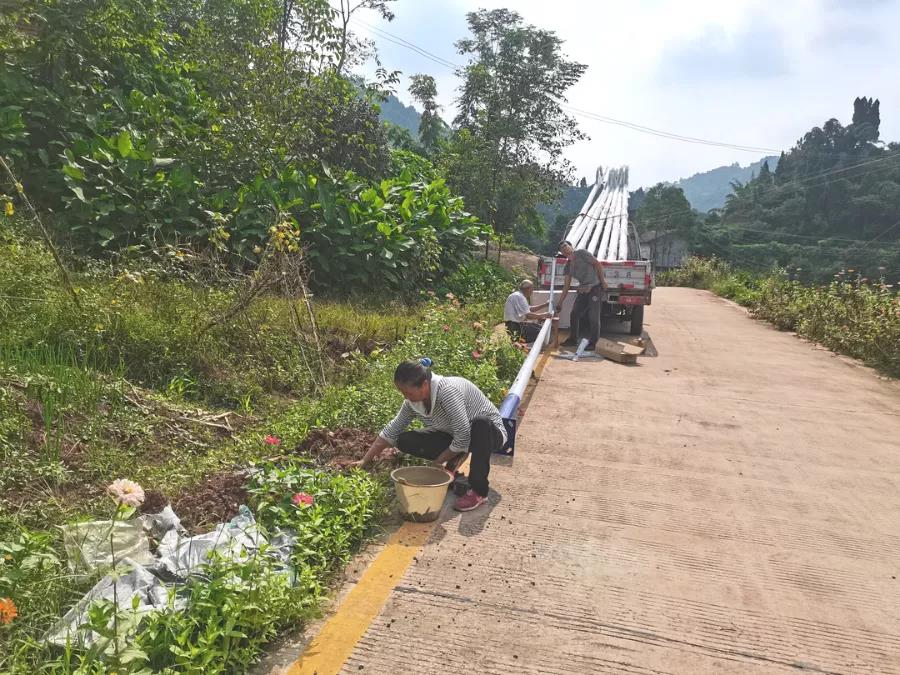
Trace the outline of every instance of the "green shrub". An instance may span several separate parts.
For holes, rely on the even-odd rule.
[[[730,275],[732,271],[730,264],[716,257],[708,258],[690,257],[680,267],[660,273],[657,277],[657,285],[662,286],[682,286],[696,288],[710,289],[714,283]]]
[[[893,376],[900,376],[900,296],[886,285],[837,280],[826,286],[813,287],[771,276],[761,286],[760,296],[754,307],[755,314],[786,330],[793,330],[802,336],[820,343],[832,350],[861,360]]]
[[[404,399],[393,385],[393,372],[399,362],[405,359],[416,359],[427,356],[434,361],[434,371],[441,374],[465,377],[475,383],[495,404],[499,404],[525,358],[508,339],[495,339],[491,332],[492,323],[483,318],[499,315],[499,309],[488,310],[486,305],[461,306],[456,301],[443,305],[434,303],[424,312],[419,325],[388,352],[369,362],[361,377],[343,386],[328,388],[318,401],[298,405],[281,423],[278,430],[280,435],[301,439],[310,427],[354,427],[378,431],[397,413]]]
[[[464,302],[502,303],[508,295],[516,286],[518,280],[511,272],[493,262],[481,260],[468,262],[442,281],[439,292],[443,293],[450,292]]]

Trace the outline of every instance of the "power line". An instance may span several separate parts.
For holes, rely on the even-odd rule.
[[[763,230],[750,228],[738,225],[726,225],[722,227],[724,231],[733,230],[735,229],[749,232],[765,234],[772,236],[781,236],[799,238],[817,241],[828,240],[853,244],[860,243],[866,243],[872,240],[855,239],[851,239],[836,237],[825,235],[818,236],[797,234],[787,232]]]
[[[374,32],[380,37],[399,46],[405,47],[417,52],[422,56],[448,68],[461,69],[462,67],[421,47],[410,42],[401,37],[372,25],[358,18],[353,18],[354,21],[368,28]]]
[[[627,128],[637,132],[678,141],[757,153],[762,152],[768,153],[781,151],[771,148],[735,144],[688,136],[653,128],[638,124],[579,109],[564,103],[557,101],[559,106],[577,116],[608,124]],[[381,38],[399,46],[407,48],[444,67],[463,71],[464,67],[437,55],[393,33],[376,27],[354,16],[352,20],[368,28]]]
[[[750,152],[777,153],[781,151],[773,148],[742,145],[683,135],[657,129],[579,109],[564,103],[557,102],[560,106],[576,115],[605,123],[625,127],[643,133],[684,142],[707,145]]]
[[[848,256],[850,252],[862,251],[873,243],[873,242],[897,228],[900,227],[900,220],[899,220],[884,231],[874,237],[865,243],[853,248],[848,251]]]

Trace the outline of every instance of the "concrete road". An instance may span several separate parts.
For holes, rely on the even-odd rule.
[[[703,291],[659,288],[645,323],[659,354],[631,368],[607,361],[550,361],[529,406],[513,462],[499,458],[492,471],[494,493],[490,510],[446,516],[344,665],[344,673],[633,673],[900,673],[900,385],[748,317],[744,311]]]

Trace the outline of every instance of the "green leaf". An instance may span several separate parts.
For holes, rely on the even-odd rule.
[[[87,201],[81,187],[74,186],[70,186],[70,189],[75,195],[79,200],[86,203]]]
[[[63,166],[63,172],[68,176],[76,180],[85,180],[85,175],[81,168],[74,164],[67,164]]]
[[[129,157],[133,149],[132,139],[128,131],[123,130],[119,135],[117,141],[117,147],[121,157],[125,158]]]

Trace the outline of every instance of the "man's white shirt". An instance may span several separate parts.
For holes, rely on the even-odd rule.
[[[529,303],[522,292],[518,290],[509,295],[505,303],[504,312],[504,321],[511,321],[521,323],[526,321],[527,314],[531,311]]]

